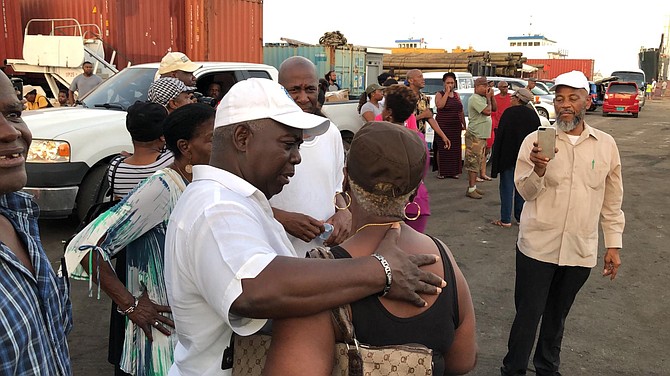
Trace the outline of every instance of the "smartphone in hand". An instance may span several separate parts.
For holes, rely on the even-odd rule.
[[[537,140],[538,146],[543,150],[539,153],[544,157],[551,159],[555,158],[556,136],[556,128],[552,127],[542,126],[538,128],[538,133]]]

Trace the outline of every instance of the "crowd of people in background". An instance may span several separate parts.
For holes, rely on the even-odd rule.
[[[614,279],[621,264],[619,252],[625,220],[621,209],[623,190],[619,152],[611,136],[586,124],[584,114],[590,103],[588,80],[579,72],[566,73],[556,78],[556,156],[547,159],[537,141],[538,116],[532,105],[531,86],[509,93],[507,82],[501,81],[496,96],[486,76],[474,79],[474,93],[465,104],[455,90],[456,76],[449,72],[442,77],[444,88],[435,95],[436,117],[423,90],[425,83],[421,70],[408,70],[405,85],[386,72],[365,89],[357,109],[364,123],[346,155],[338,129],[321,111],[326,91],[340,90],[334,70],[319,79],[315,64],[300,55],[286,59],[279,68],[278,82],[256,78],[239,81],[225,94],[220,83],[210,83],[207,92],[216,108],[195,101],[195,71],[202,67],[180,52],[170,52],[161,60],[157,78],[148,89],[148,100],[128,107],[126,125],[134,146],[111,161],[106,178],[118,203],[86,225],[69,243],[64,256],[68,271],[54,272],[40,243],[36,220],[37,206],[20,190],[26,182],[25,157],[32,138],[20,115],[23,108],[4,72],[0,75],[0,270],[5,304],[0,326],[0,373],[72,375],[66,336],[73,323],[64,272],[73,280],[86,280],[112,298],[109,356],[117,375],[230,375],[230,369],[222,368],[222,356],[233,335],[252,335],[273,319],[273,338],[267,361],[266,374],[331,375],[333,344],[340,339],[330,319],[330,310],[348,304],[359,342],[380,346],[416,343],[432,350],[433,374],[464,374],[475,368],[477,352],[475,312],[467,283],[449,247],[439,239],[424,234],[431,214],[427,185],[431,160],[424,134],[428,126],[435,131],[433,155],[437,179],[467,177],[466,198],[481,199],[485,192],[476,185],[500,177],[500,217],[491,223],[502,228],[512,228],[512,216],[520,228],[516,256],[515,315],[500,373],[504,375],[524,375],[535,343],[534,365],[537,375],[559,375],[560,351],[565,320],[576,296],[597,261],[599,222],[603,227],[605,250],[603,275]],[[82,75],[57,97],[60,106],[75,105],[73,93],[83,96],[100,81],[87,61]],[[45,97],[28,85],[24,87],[27,109],[47,107]],[[303,258],[308,251],[328,246],[336,262]],[[486,174],[486,148],[492,149],[491,177]],[[465,158],[461,159],[461,133],[465,130]]]

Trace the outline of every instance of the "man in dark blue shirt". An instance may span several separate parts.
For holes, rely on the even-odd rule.
[[[72,374],[66,335],[72,328],[71,306],[65,281],[55,273],[41,245],[37,222],[39,209],[28,194],[18,192],[26,183],[25,161],[32,138],[31,134],[21,117],[23,107],[6,75],[0,71],[0,167],[0,375],[51,375],[68,376]]]

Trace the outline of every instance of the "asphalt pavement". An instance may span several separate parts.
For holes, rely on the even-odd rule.
[[[624,192],[623,208],[626,218],[622,264],[617,279],[613,281],[601,277],[603,244],[601,235],[599,263],[578,295],[566,324],[561,356],[561,371],[563,375],[670,375],[670,358],[668,354],[670,331],[667,263],[670,259],[667,248],[670,239],[668,217],[670,202],[667,178],[670,174],[670,99],[649,101],[637,119],[626,116],[602,117],[600,110],[586,115],[587,123],[612,135],[617,141],[623,164]],[[506,348],[507,338],[514,314],[513,301],[515,245],[518,227],[504,228],[491,225],[490,221],[499,217],[498,180],[477,184],[486,194],[482,200],[473,200],[465,197],[467,183],[464,176],[459,180],[448,179],[437,180],[432,173],[425,179],[431,198],[431,215],[427,232],[440,238],[449,246],[469,283],[476,311],[479,352],[478,365],[470,375],[496,375]],[[69,338],[74,375],[113,375],[113,369],[106,361],[110,301],[103,292],[97,300],[95,285],[92,297],[88,297],[88,282],[72,281],[72,295],[75,327]],[[71,220],[40,220],[42,239],[50,259],[57,265],[62,253],[61,241],[70,235],[75,225]]]

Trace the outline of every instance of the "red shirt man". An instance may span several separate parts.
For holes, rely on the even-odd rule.
[[[498,88],[501,92],[494,96],[497,104],[497,110],[491,112],[492,124],[492,132],[491,136],[487,141],[487,147],[492,148],[495,136],[495,132],[498,126],[501,117],[503,113],[511,104],[511,96],[508,92],[508,83],[504,81],[500,81],[498,84]]]

